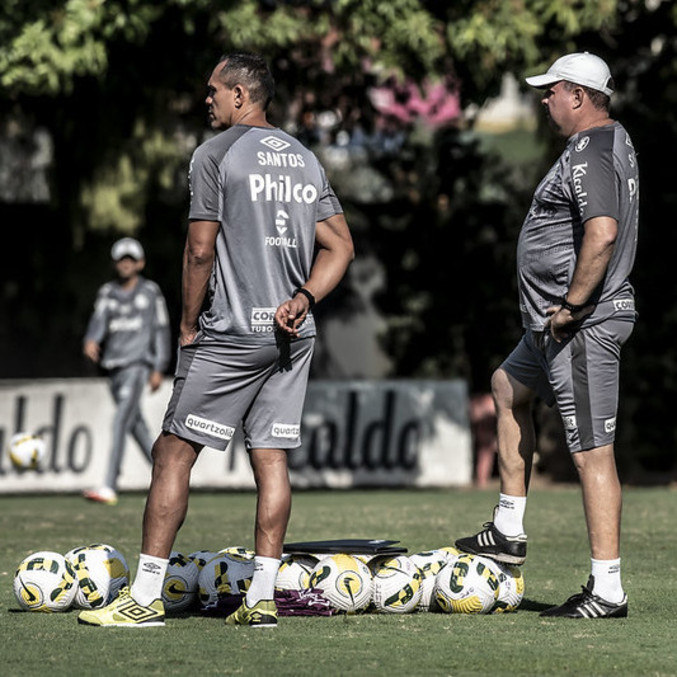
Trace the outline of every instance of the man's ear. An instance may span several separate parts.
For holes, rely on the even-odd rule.
[[[240,108],[245,102],[247,95],[247,90],[239,84],[236,84],[233,89],[234,103],[236,108]]]
[[[583,104],[585,96],[585,93],[582,87],[577,86],[571,91],[572,104],[572,108],[576,109],[580,108]]]

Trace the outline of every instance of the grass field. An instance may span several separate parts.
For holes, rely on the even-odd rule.
[[[77,625],[75,611],[54,615],[19,612],[11,589],[15,567],[28,553],[45,549],[64,553],[76,545],[107,541],[122,551],[135,571],[144,496],[124,495],[116,508],[89,504],[75,496],[0,497],[1,550],[0,555],[0,634],[2,641],[0,675],[186,674],[311,675],[491,675],[677,675],[677,543],[674,537],[677,491],[668,489],[625,489],[623,566],[625,586],[631,602],[628,619],[579,621],[540,618],[537,612],[576,593],[589,574],[589,557],[578,490],[575,486],[533,489],[528,508],[529,557],[523,569],[526,585],[525,600],[516,614],[475,616],[422,613],[400,616],[371,615],[312,618],[283,618],[275,631],[225,627],[220,619],[196,616],[169,619],[165,628],[140,630],[91,628]],[[397,538],[412,552],[445,545],[479,527],[490,515],[496,491],[401,491],[297,492],[287,540],[351,537]],[[179,550],[219,549],[228,545],[250,545],[255,495],[195,493],[175,547]]]

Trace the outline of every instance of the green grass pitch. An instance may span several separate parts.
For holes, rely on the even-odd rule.
[[[523,569],[526,586],[525,600],[517,614],[481,616],[435,614],[338,616],[327,618],[282,618],[276,631],[224,627],[222,620],[198,615],[168,619],[165,629],[106,629],[78,626],[75,611],[60,614],[20,613],[12,592],[13,572],[22,558],[39,549],[64,553],[75,546],[95,542],[112,543],[125,554],[134,572],[140,543],[140,525],[144,495],[123,495],[117,507],[89,504],[76,496],[0,497],[0,636],[2,640],[2,675],[172,675],[177,674],[320,675],[677,675],[677,543],[673,521],[677,510],[677,491],[669,489],[625,489],[623,526],[623,575],[631,606],[628,619],[579,621],[539,618],[538,611],[577,592],[589,573],[589,554],[578,487],[545,487],[532,490],[527,513],[529,556]],[[491,514],[496,491],[444,491],[375,490],[296,492],[288,541],[330,538],[371,537],[398,539],[412,552],[452,544],[455,538],[475,531]],[[255,495],[248,493],[194,493],[191,500],[188,517],[177,539],[176,550],[218,549],[230,545],[251,545]]]

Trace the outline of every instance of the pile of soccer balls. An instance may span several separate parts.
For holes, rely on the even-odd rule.
[[[42,551],[31,554],[19,564],[13,583],[15,596],[21,608],[25,610],[49,612],[64,611],[72,607],[80,609],[95,609],[105,606],[116,597],[121,587],[129,583],[129,569],[124,556],[115,547],[105,544],[93,544],[74,548],[64,555],[51,551]]]
[[[461,553],[454,548],[446,547],[410,555],[373,556],[345,554],[323,555],[285,555],[277,575],[276,590],[283,591],[319,590],[334,610],[347,613],[368,612],[404,614],[416,611],[435,611],[447,613],[496,613],[516,610],[524,595],[524,580],[519,568],[498,563],[487,558]],[[129,581],[129,571],[124,556],[112,546],[100,544],[74,548],[64,556],[48,551],[34,553],[20,563],[14,579],[14,591],[20,606],[25,610],[62,611],[69,608],[94,609],[107,605]],[[171,553],[162,594],[166,613],[175,614],[199,607],[209,608],[228,598],[246,593],[254,572],[254,552],[240,546],[232,546],[216,552],[202,550],[186,555],[175,551]]]

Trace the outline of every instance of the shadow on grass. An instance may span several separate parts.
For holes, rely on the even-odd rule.
[[[556,605],[552,604],[548,604],[538,601],[530,599],[524,598],[519,606],[519,610],[524,611],[528,611],[539,612],[551,608]]]

